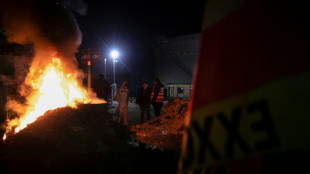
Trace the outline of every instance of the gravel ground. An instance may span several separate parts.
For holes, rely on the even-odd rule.
[[[180,151],[182,140],[182,134],[176,133],[178,128],[180,128],[176,125],[179,125],[181,117],[177,117],[173,116],[174,110],[176,108],[172,107],[170,110],[166,110],[164,114],[164,106],[162,109],[161,116],[159,117],[155,117],[154,110],[151,105],[151,117],[150,121],[145,120],[145,124],[140,125],[140,110],[139,106],[136,106],[134,102],[130,102],[128,106],[128,116],[127,114],[128,127],[135,135],[135,139],[141,142],[153,145],[154,146],[160,148],[178,151]],[[117,115],[116,117],[118,104],[117,102],[113,102],[113,104],[109,107],[108,112],[112,114],[114,119],[117,120]],[[176,124],[170,125],[172,121]],[[163,102],[165,107],[167,102]],[[172,104],[170,103],[169,107]],[[168,119],[165,117],[169,117]],[[176,106],[178,105],[173,105]]]
[[[136,106],[135,103],[131,102],[129,102],[128,107],[128,113],[127,117],[128,125],[131,126],[135,125],[140,124],[140,111],[139,106]],[[118,104],[118,102],[117,101],[113,101],[113,104],[109,107],[108,112],[114,115],[116,115],[116,111]],[[155,117],[154,111],[152,105],[151,107],[151,119],[154,119]],[[145,115],[145,121],[146,119],[146,113]],[[165,101],[164,104],[166,103]]]

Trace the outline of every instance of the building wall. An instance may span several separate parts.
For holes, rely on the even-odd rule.
[[[161,82],[166,88],[168,84],[191,84],[193,75],[196,58],[198,53],[198,49],[200,40],[200,34],[191,34],[193,35],[179,36],[181,37],[168,38],[161,36],[157,39],[156,52],[156,77],[160,78]]]

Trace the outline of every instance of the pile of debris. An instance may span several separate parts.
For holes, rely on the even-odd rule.
[[[0,143],[0,173],[8,174],[15,173],[68,173],[157,173],[161,172],[176,173],[179,153],[175,151],[150,148],[144,143],[139,143],[139,146],[133,146],[131,142],[133,141],[132,134],[127,127],[117,123],[112,119],[112,115],[105,111],[101,105],[83,105],[77,109],[73,109],[68,107],[56,109],[47,112],[35,122],[29,125],[18,133],[13,135],[9,135],[5,141]]]
[[[182,137],[184,129],[184,119],[187,112],[188,104],[189,100],[184,100],[180,98],[174,98],[166,103],[162,108],[163,112],[160,116],[141,125],[136,125],[130,128],[131,131],[135,133],[135,138],[140,141],[146,143],[152,144],[165,149],[177,150],[181,150]]]

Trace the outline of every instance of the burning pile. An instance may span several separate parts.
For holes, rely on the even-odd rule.
[[[77,103],[104,103],[105,101],[99,100],[89,89],[88,91],[83,88],[82,80],[85,76],[83,72],[78,69],[75,54],[81,42],[81,32],[71,11],[75,11],[81,14],[85,14],[85,4],[81,1],[60,1],[56,0],[44,1],[20,1],[16,2],[14,1],[1,1],[0,8],[0,13],[3,21],[3,28],[8,41],[13,43],[33,45],[33,56],[26,66],[19,66],[19,60],[14,62],[15,68],[15,76],[11,83],[19,84],[17,89],[19,94],[23,99],[22,101],[9,98],[6,107],[14,113],[8,117],[6,128],[6,132],[3,138],[5,140],[8,133],[16,133],[23,129],[29,124],[33,122],[47,111],[62,107],[69,106],[75,108]]]
[[[89,98],[89,93],[82,87],[70,73],[68,74],[64,73],[63,68],[61,62],[59,58],[52,58],[50,63],[46,66],[44,70],[38,71],[34,77],[26,79],[27,80],[25,83],[30,85],[34,92],[30,94],[28,98],[28,105],[21,111],[17,111],[22,114],[20,117],[9,120],[7,124],[6,133],[8,133],[14,130],[15,133],[19,132],[20,130],[25,128],[29,124],[35,121],[39,117],[43,115],[46,111],[55,109],[61,107],[69,106],[76,109],[76,104],[81,103],[105,103],[105,101],[102,101],[91,96]],[[5,133],[4,139],[7,137]]]

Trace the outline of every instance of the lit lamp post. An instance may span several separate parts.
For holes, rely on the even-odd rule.
[[[110,55],[113,59],[113,78],[112,93],[112,101],[114,100],[114,96],[116,95],[117,86],[115,82],[115,62],[117,62],[117,60],[116,60],[119,55],[118,51],[114,50],[112,51],[111,51]]]
[[[88,73],[87,72],[88,79],[87,83],[88,85],[88,92],[92,91],[91,90],[91,61],[89,60],[87,61]]]
[[[104,59],[105,67],[105,72],[104,73],[106,77],[106,64],[107,58]]]
[[[87,81],[88,87],[88,91],[90,94],[91,88],[91,51],[92,50],[88,49],[88,59],[87,63],[88,71],[87,75],[88,77],[88,83]]]

